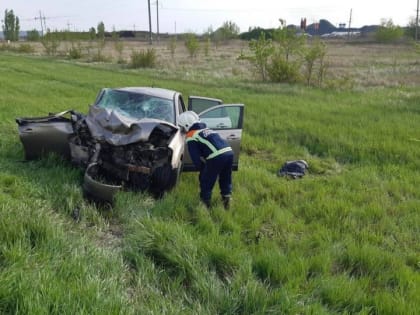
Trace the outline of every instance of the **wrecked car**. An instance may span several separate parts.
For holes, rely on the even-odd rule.
[[[25,117],[17,118],[19,136],[24,148],[25,159],[29,160],[36,159],[46,154],[53,152],[67,158],[74,164],[85,169],[83,188],[84,194],[88,197],[96,200],[112,202],[116,192],[123,188],[139,191],[149,191],[156,195],[161,195],[175,186],[179,179],[181,171],[196,171],[185,145],[185,135],[178,126],[178,116],[186,110],[192,110],[199,114],[201,120],[211,128],[218,131],[231,145],[235,153],[234,170],[238,169],[240,143],[242,130],[244,104],[225,104],[218,99],[194,96],[188,97],[188,106],[185,105],[182,95],[178,92],[160,88],[142,87],[126,87],[124,88],[103,88],[98,94],[95,101],[89,108],[88,115],[70,110],[41,117]]]

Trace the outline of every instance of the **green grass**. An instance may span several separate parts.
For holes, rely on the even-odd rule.
[[[0,314],[416,314],[420,306],[420,193],[418,186],[420,175],[420,136],[418,132],[420,93],[416,88],[381,88],[340,91],[312,89],[300,86],[214,82],[206,84],[160,78],[152,70],[126,71],[78,65],[72,63],[9,55],[0,55],[0,276]],[[54,156],[37,161],[25,162],[14,119],[20,116],[34,116],[69,109],[86,111],[99,89],[106,86],[144,86],[164,87],[181,91],[185,95],[203,95],[246,104],[240,170],[234,174],[234,191],[231,211],[224,212],[216,187],[213,198],[216,207],[209,212],[199,203],[197,174],[183,173],[179,186],[160,200],[131,192],[120,192],[114,208],[98,208],[83,200],[81,188],[83,172]],[[289,180],[277,176],[277,171],[286,160],[306,159],[310,166],[309,172],[302,180]],[[72,220],[75,210],[80,214],[80,220]]]

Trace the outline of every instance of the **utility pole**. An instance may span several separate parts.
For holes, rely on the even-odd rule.
[[[157,40],[159,43],[159,5],[158,0],[156,0],[156,4],[157,16]]]
[[[350,39],[350,33],[352,18],[352,8],[350,11],[349,23],[348,32],[348,39]]]
[[[419,0],[417,0],[417,4],[416,17],[416,22],[415,37],[416,42],[418,40],[418,36],[419,30],[418,32],[419,26]]]
[[[39,11],[39,17],[35,17],[35,20],[39,19],[41,24],[41,36],[44,36],[44,33],[43,20],[41,11]]]
[[[151,46],[152,42],[152,28],[151,19],[151,15],[150,0],[148,0],[148,6],[149,22],[149,43]]]

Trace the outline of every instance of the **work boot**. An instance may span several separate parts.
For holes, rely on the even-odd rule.
[[[208,199],[202,199],[201,197],[201,202],[203,202],[203,203],[206,207],[208,209],[212,208],[211,207],[211,201]]]
[[[225,210],[228,210],[230,206],[230,196],[222,196],[222,202]]]

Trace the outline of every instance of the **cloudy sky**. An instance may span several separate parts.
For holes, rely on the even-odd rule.
[[[380,0],[356,0],[350,1],[328,0],[298,0],[292,1],[270,0],[261,0],[257,1],[243,0],[158,0],[159,14],[159,32],[164,33],[169,33],[191,31],[197,33],[202,33],[210,27],[217,29],[225,21],[233,21],[239,26],[241,31],[247,31],[249,27],[259,26],[266,28],[279,26],[279,18],[285,19],[288,24],[299,24],[302,17],[306,17],[309,24],[325,18],[337,27],[340,22],[348,25],[351,11],[352,20],[351,25],[355,27],[380,23],[381,19],[392,19],[394,23],[403,26],[407,25],[410,19],[416,16],[417,0],[384,1]],[[87,30],[91,27],[96,27],[99,22],[103,21],[107,30],[133,29],[138,30],[148,30],[148,0],[1,0],[0,2],[1,18],[4,19],[4,10],[12,10],[21,20],[21,30],[41,29],[40,21],[34,17],[45,16],[46,27],[55,30]],[[156,32],[157,0],[151,0],[152,22],[152,30]]]

